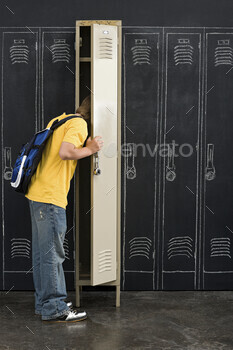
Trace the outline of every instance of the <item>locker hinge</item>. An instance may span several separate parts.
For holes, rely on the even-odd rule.
[[[154,250],[152,255],[153,259],[155,259],[155,252]]]
[[[37,52],[38,48],[38,43],[36,41],[35,45],[35,49]]]
[[[75,260],[75,250],[73,250],[73,260]]]
[[[159,49],[159,42],[157,42],[157,49]]]
[[[80,37],[79,40],[79,46],[82,47],[82,37]]]
[[[200,41],[198,44],[198,48],[200,49]]]

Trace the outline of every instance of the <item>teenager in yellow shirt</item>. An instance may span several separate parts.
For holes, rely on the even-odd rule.
[[[72,303],[66,301],[67,296],[65,278],[62,264],[65,259],[65,253],[63,244],[67,228],[66,217],[67,196],[70,186],[70,182],[74,174],[78,159],[90,156],[100,150],[103,146],[103,141],[101,137],[97,136],[92,139],[89,137],[86,142],[86,147],[83,146],[88,134],[87,122],[90,116],[90,95],[83,100],[76,113],[79,118],[74,118],[69,120],[56,129],[46,145],[36,171],[32,178],[25,196],[28,198],[30,210],[32,226],[32,248],[33,278],[35,290],[35,313],[41,315],[43,321],[50,322],[75,322],[83,320],[87,318],[86,311],[79,311],[72,307]],[[62,115],[51,120],[47,127],[50,127],[55,119],[60,120],[69,116],[64,113]]]

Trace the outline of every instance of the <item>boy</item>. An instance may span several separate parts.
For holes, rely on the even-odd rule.
[[[86,311],[78,312],[78,310],[72,307],[72,303],[64,301],[67,296],[65,278],[62,264],[65,259],[65,253],[63,244],[67,228],[66,217],[67,196],[70,186],[70,182],[73,176],[77,164],[77,160],[91,155],[99,151],[103,146],[103,142],[101,137],[97,136],[91,140],[91,136],[87,139],[85,148],[83,146],[88,134],[87,122],[90,116],[90,96],[87,96],[75,113],[83,118],[75,118],[68,121],[56,129],[48,141],[43,152],[41,160],[34,175],[31,179],[26,196],[29,202],[32,226],[32,250],[33,278],[35,290],[35,313],[41,315],[44,322],[75,322],[83,320],[87,318]],[[62,119],[68,116],[64,112],[62,115],[51,120],[47,127],[51,126],[55,119]]]

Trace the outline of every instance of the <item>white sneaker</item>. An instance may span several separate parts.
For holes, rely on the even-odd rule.
[[[87,319],[87,315],[85,311],[79,311],[79,313],[77,309],[70,309],[66,311],[66,313],[54,319],[44,320],[42,321],[45,322],[76,322],[81,321]]]

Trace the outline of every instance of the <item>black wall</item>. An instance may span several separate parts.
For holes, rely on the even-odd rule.
[[[31,240],[29,210],[25,199],[11,190],[9,183],[10,169],[20,147],[34,131],[43,128],[51,118],[64,112],[72,113],[74,109],[74,63],[75,19],[119,19],[123,20],[122,63],[122,139],[127,157],[122,157],[122,290],[152,290],[233,289],[232,246],[233,222],[232,214],[233,176],[231,131],[233,126],[232,117],[232,52],[233,48],[232,5],[230,1],[219,2],[215,1],[190,2],[184,1],[148,1],[144,4],[138,1],[112,2],[103,1],[49,2],[10,1],[0,4],[1,94],[2,184],[1,188],[2,208],[1,216],[2,220],[0,272],[0,289],[32,289]],[[74,200],[72,183],[67,211],[68,229],[65,246],[67,258],[64,264],[68,289],[74,289],[74,222],[73,218]],[[51,47],[61,39],[69,48],[70,57],[54,63]],[[16,63],[12,54],[14,40],[23,40],[26,47],[26,62]],[[188,144],[194,150],[190,157],[174,156],[175,145]],[[142,144],[147,147],[145,156],[137,145]],[[150,155],[148,149],[153,150],[156,143],[158,147],[156,154]],[[17,255],[17,244],[23,246],[23,253]],[[160,152],[164,148],[169,150],[169,154]],[[139,53],[144,57],[138,60]],[[137,147],[137,157],[134,152]]]
[[[73,26],[75,19],[122,19],[124,26],[232,26],[232,0],[226,0],[221,1],[213,0],[199,0],[195,1],[185,0],[156,0],[147,0],[143,2],[139,0],[126,0],[110,1],[102,0],[97,1],[91,0],[72,0],[66,1],[46,0],[36,1],[22,0],[19,2],[15,0],[1,2],[0,13],[1,26],[47,26],[51,27],[60,26]],[[8,10],[5,5],[11,9]]]

